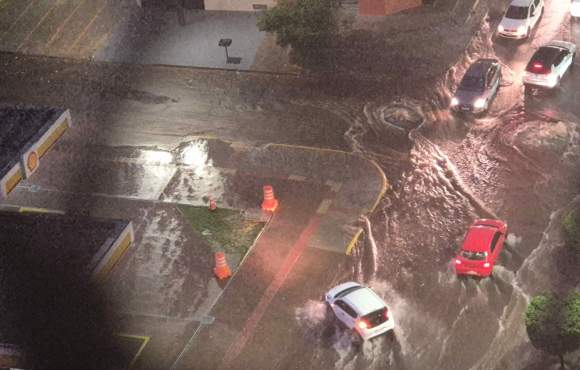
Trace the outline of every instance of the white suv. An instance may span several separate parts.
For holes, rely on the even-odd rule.
[[[498,27],[497,32],[500,36],[509,38],[520,39],[528,38],[530,35],[532,30],[538,23],[544,9],[544,0],[513,0],[507,10]]]
[[[341,322],[356,333],[363,340],[367,340],[394,329],[394,320],[385,302],[374,292],[369,288],[362,286],[355,282],[348,282],[339,285],[326,293],[325,300],[336,316]]]

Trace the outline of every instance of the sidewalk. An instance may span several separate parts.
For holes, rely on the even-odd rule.
[[[260,148],[212,139],[197,139],[169,151],[147,148],[118,147],[100,148],[86,165],[93,170],[82,184],[75,183],[76,176],[69,176],[67,165],[77,154],[72,146],[65,144],[57,146],[33,178],[17,188],[8,201],[15,204],[82,212],[98,216],[132,218],[136,232],[136,244],[114,270],[107,284],[116,298],[120,331],[134,336],[150,338],[138,363],[141,369],[153,369],[188,366],[191,356],[198,358],[197,348],[210,345],[212,351],[228,350],[230,361],[253,354],[244,348],[257,340],[265,342],[264,346],[274,346],[277,342],[262,332],[263,325],[277,325],[268,331],[290,333],[283,339],[298,344],[290,334],[301,335],[292,313],[308,299],[318,299],[323,288],[341,280],[342,264],[346,263],[346,248],[356,244],[358,216],[372,210],[388,185],[381,170],[372,162],[353,154],[330,150],[271,144]],[[262,184],[272,184],[281,207],[224,291],[211,275],[212,252],[188,227],[175,208],[178,204],[207,205],[206,195],[212,194],[219,206],[256,211],[262,199]],[[198,360],[209,365],[217,352],[206,352]],[[227,255],[233,268],[240,257]],[[264,320],[271,315],[281,318],[272,322]],[[234,348],[229,340],[239,335]]]
[[[183,22],[178,18],[177,10],[160,6],[147,10],[140,8],[134,0],[5,0],[0,3],[0,50],[19,53],[88,59],[103,61],[148,64],[156,64],[248,70],[252,68],[257,51],[266,35],[256,27],[258,13],[249,12],[202,11],[185,9]],[[221,38],[233,39],[228,51],[231,58],[240,58],[237,64],[227,63],[224,49],[217,44]]]

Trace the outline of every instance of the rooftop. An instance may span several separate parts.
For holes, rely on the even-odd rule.
[[[0,107],[0,173],[3,173],[8,165],[16,163],[18,157],[22,152],[28,142],[41,135],[65,110],[58,108],[37,107],[18,105],[6,105],[2,104]]]
[[[129,222],[117,220],[108,220],[77,216],[37,213],[23,213],[7,211],[0,211],[0,317],[0,342],[18,344],[20,332],[13,322],[18,322],[18,312],[14,312],[14,307],[22,307],[22,300],[34,300],[30,296],[49,292],[39,291],[39,287],[49,290],[52,295],[54,285],[69,285],[73,287],[69,291],[66,286],[61,289],[70,293],[79,283],[74,283],[75,277],[87,282],[95,260],[102,251],[102,246],[107,245],[110,240],[117,237]]]

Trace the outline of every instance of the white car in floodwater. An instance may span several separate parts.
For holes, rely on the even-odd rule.
[[[571,2],[570,13],[572,17],[572,21],[573,20],[576,18],[580,18],[580,0],[572,0]]]
[[[325,300],[338,319],[357,336],[364,341],[388,332],[394,329],[394,319],[386,304],[374,291],[355,282],[348,282],[339,285],[326,293]]]
[[[523,82],[528,92],[530,87],[540,87],[552,89],[558,86],[564,76],[574,65],[574,61],[576,53],[576,46],[572,43],[564,41],[553,41],[538,48],[531,58],[526,68],[523,78]]]
[[[497,32],[499,36],[516,39],[524,39],[529,37],[534,27],[538,24],[544,9],[544,0],[512,0],[512,1],[501,21],[498,26]]]

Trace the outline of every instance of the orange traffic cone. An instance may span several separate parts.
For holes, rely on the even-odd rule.
[[[215,211],[217,208],[217,204],[215,200],[211,199],[209,201],[209,211]]]
[[[264,197],[262,204],[262,208],[264,211],[268,211],[273,212],[277,209],[278,205],[279,204],[277,199],[275,198],[274,193],[273,187],[270,185],[266,185],[263,187]]]
[[[231,271],[227,263],[224,252],[216,252],[215,255],[215,264],[214,273],[219,280],[227,278],[231,276]]]

